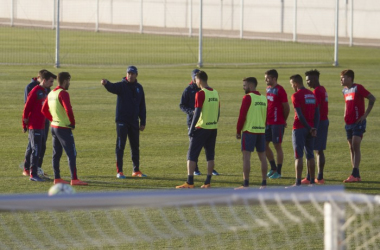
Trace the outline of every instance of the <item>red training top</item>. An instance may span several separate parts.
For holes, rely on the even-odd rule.
[[[323,86],[319,86],[315,88],[313,92],[317,100],[317,103],[321,106],[319,107],[320,115],[320,121],[323,121],[328,119],[328,95],[325,88]]]
[[[288,102],[287,94],[285,90],[281,85],[278,84],[273,88],[269,86],[266,88],[267,96],[267,120],[266,124],[269,125],[281,125],[286,123],[283,114],[283,108],[282,104]]]
[[[35,86],[28,95],[27,100],[24,107],[22,119],[22,123],[24,130],[25,128],[32,129],[44,129],[45,127],[45,116],[42,114],[41,109],[45,101],[47,96],[47,92],[46,89],[39,85]],[[29,119],[28,124],[24,124],[24,119]]]
[[[312,127],[314,127],[314,120],[315,110],[318,104],[313,92],[305,88],[302,88],[292,95],[291,98],[293,105],[294,109],[299,108],[301,108],[302,113],[306,120],[308,124]],[[297,112],[295,112],[294,122],[293,125],[293,129],[295,129],[304,128],[303,124],[302,124],[297,115]]]
[[[356,123],[356,122],[360,117],[364,115],[365,111],[365,103],[364,98],[368,97],[371,93],[365,89],[362,85],[354,83],[350,88],[345,87],[342,91],[344,96],[345,102],[345,113],[344,117],[345,123],[349,125],[352,124]]]

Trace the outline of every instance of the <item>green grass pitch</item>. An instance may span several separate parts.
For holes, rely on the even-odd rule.
[[[126,51],[124,41],[113,33],[86,33],[81,36],[89,38],[89,47],[83,46],[75,37],[76,32],[64,31],[63,43],[71,46],[62,48],[62,68],[53,68],[54,59],[53,39],[33,38],[33,31],[27,29],[12,31],[8,28],[0,28],[1,54],[11,56],[10,62],[17,65],[0,64],[0,143],[0,190],[0,194],[31,193],[46,193],[52,184],[52,180],[41,183],[32,182],[23,176],[19,165],[23,161],[27,140],[27,134],[22,133],[21,118],[23,107],[24,88],[40,69],[47,68],[53,72],[68,71],[72,76],[69,92],[77,124],[74,133],[78,155],[77,164],[79,178],[89,183],[88,187],[75,187],[78,193],[96,191],[129,191],[155,189],[172,189],[186,180],[186,157],[188,142],[185,114],[180,111],[179,103],[182,92],[190,81],[190,74],[196,63],[196,40],[192,39],[181,49],[189,51],[178,56],[186,57],[186,61],[179,61],[175,42],[170,43],[163,36],[133,35],[134,40],[127,42],[136,44],[133,50]],[[326,154],[325,180],[328,185],[343,185],[342,181],[351,173],[350,159],[345,134],[343,117],[344,103],[340,83],[340,71],[350,68],[356,72],[355,82],[363,84],[375,97],[380,98],[379,71],[380,48],[339,47],[339,67],[333,67],[329,64],[305,65],[278,64],[277,58],[282,52],[288,56],[306,57],[311,50],[324,51],[327,47],[285,44],[273,49],[274,43],[239,41],[232,39],[223,39],[223,43],[210,39],[209,44],[214,45],[218,53],[212,53],[212,48],[206,48],[205,62],[234,63],[242,62],[241,66],[207,66],[203,68],[209,75],[209,85],[220,92],[221,112],[216,149],[215,167],[221,175],[212,177],[212,188],[232,188],[242,185],[242,159],[239,141],[235,139],[235,130],[243,92],[242,79],[251,75],[259,79],[258,91],[265,93],[264,71],[275,67],[279,73],[279,83],[285,87],[289,100],[293,92],[288,81],[290,75],[297,73],[302,74],[313,67],[321,71],[320,83],[327,88],[329,96],[329,112],[330,126]],[[115,83],[125,76],[126,67],[133,62],[139,69],[138,81],[143,85],[146,94],[147,116],[147,125],[140,138],[141,170],[149,177],[139,178],[116,179],[115,150],[116,135],[114,118],[115,114],[116,96],[107,92],[99,82],[103,77]],[[377,101],[368,119],[367,128],[362,145],[362,159],[360,167],[362,182],[344,185],[349,192],[379,194],[380,182],[378,178],[380,121],[379,101]],[[283,144],[284,153],[283,176],[280,180],[268,180],[268,187],[282,187],[293,184],[295,179],[293,151],[291,141],[291,127],[295,111],[291,108]],[[257,188],[261,182],[259,162],[255,153],[253,154],[250,180],[252,188]],[[43,168],[52,177],[51,154],[51,135],[49,135]],[[195,177],[195,186],[200,187],[205,179],[206,163],[203,151],[198,162],[203,175]],[[236,234],[225,233],[218,236],[227,239],[226,249],[234,249]],[[125,152],[124,172],[129,177],[132,169],[128,145]],[[243,55],[253,48],[262,64],[244,65],[253,61]],[[61,160],[61,175],[68,181],[70,174],[65,154]],[[110,43],[110,53],[100,50],[98,55],[88,49]],[[289,242],[298,234],[298,227],[288,229]],[[22,237],[22,227],[10,227],[16,237]],[[221,52],[230,50],[237,45],[237,53],[231,53],[229,57],[224,57]],[[29,46],[22,40],[34,39],[41,47]],[[19,219],[32,228],[34,223],[21,214]],[[199,247],[199,240],[204,241],[204,237],[196,237],[188,243]],[[183,240],[171,240],[175,248],[183,248]],[[36,30],[40,36],[51,36],[53,31]],[[14,223],[4,212],[0,218],[6,223]],[[54,230],[54,225],[46,225],[46,229],[52,227],[51,233],[59,235],[59,231]],[[153,248],[165,247],[166,242],[159,241]],[[156,218],[155,211],[145,210],[152,218]],[[92,225],[83,224],[91,236]],[[84,66],[69,66],[75,60]],[[258,242],[258,248],[267,246],[265,242]],[[134,248],[146,249],[143,242],[140,247],[137,243]],[[108,221],[99,221],[100,225],[107,227]],[[241,247],[249,248],[246,242],[240,241]],[[145,58],[154,58],[148,63],[143,63]],[[190,65],[166,66],[174,63]],[[16,42],[9,38],[11,31]],[[70,232],[70,225],[62,223]],[[272,234],[282,234],[275,229]],[[284,244],[279,237],[277,244]],[[113,61],[118,66],[109,66]],[[267,57],[262,51],[269,51]],[[82,217],[80,210],[76,216]],[[250,237],[243,233],[240,237]],[[313,235],[314,228],[309,226]],[[29,65],[31,60],[36,65]],[[89,66],[93,61],[96,66]],[[301,47],[302,52],[295,50]],[[99,66],[103,62],[107,66]],[[99,211],[99,217],[104,213]]]

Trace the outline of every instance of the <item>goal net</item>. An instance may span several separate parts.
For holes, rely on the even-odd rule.
[[[5,195],[0,196],[0,249],[7,249],[146,249],[199,249],[203,248],[220,249],[380,249],[380,196],[345,193],[340,187],[306,187],[288,190],[275,188],[264,190],[253,189],[236,191],[224,189],[202,190],[181,190],[141,191],[97,193],[81,193],[72,195],[47,197],[47,194]]]

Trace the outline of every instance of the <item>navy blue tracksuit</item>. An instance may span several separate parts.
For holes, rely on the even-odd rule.
[[[50,122],[47,118],[45,121],[45,128],[43,137],[44,143],[42,143],[41,151],[37,166],[42,168],[43,159],[45,154],[46,148],[46,143],[48,136],[50,126]],[[32,149],[31,144],[31,140],[33,141],[36,139],[31,137],[35,136],[33,132],[31,136],[29,132],[28,139],[28,143],[25,154],[24,167],[25,170],[30,170]],[[35,87],[41,83],[37,81],[37,78],[32,78],[30,83],[25,87],[24,96],[24,103],[26,103],[28,95],[34,87]],[[47,89],[47,95],[50,91],[50,89]]]
[[[116,148],[117,172],[123,172],[123,156],[128,136],[130,144],[133,167],[133,171],[135,172],[139,171],[139,126],[145,126],[146,122],[146,112],[145,97],[142,85],[137,82],[131,83],[124,77],[121,82],[115,83],[113,84],[109,82],[104,86],[109,92],[117,95],[116,116],[115,118],[117,135]]]

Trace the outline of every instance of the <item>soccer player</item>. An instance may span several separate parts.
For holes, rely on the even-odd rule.
[[[116,129],[117,133],[116,148],[116,156],[117,160],[116,165],[117,174],[116,177],[120,179],[124,179],[126,178],[123,172],[123,157],[127,139],[128,136],[130,144],[133,166],[132,177],[145,177],[147,176],[140,171],[139,150],[139,138],[140,132],[144,131],[146,124],[146,108],[144,91],[142,85],[137,81],[138,71],[135,66],[128,66],[126,77],[121,80],[123,81],[116,83],[112,83],[105,79],[100,82],[109,92],[117,95],[116,118]]]
[[[29,141],[31,150],[30,157],[30,167],[29,169],[24,165],[23,175],[27,175],[29,171],[30,181],[45,181],[38,176],[38,167],[40,163],[40,159],[43,157],[42,152],[44,153],[46,148],[45,131],[45,121],[46,119],[42,113],[41,109],[46,99],[47,95],[47,89],[51,87],[54,81],[55,75],[54,75],[48,71],[42,71],[40,77],[40,81],[39,85],[35,86],[32,90],[28,95],[23,112],[22,118],[23,132],[29,131],[28,136]],[[28,157],[28,151],[25,156]]]
[[[352,168],[352,172],[350,176],[342,182],[348,183],[361,181],[361,177],[359,172],[359,168],[361,157],[361,152],[360,147],[364,132],[366,131],[366,119],[373,107],[376,99],[372,94],[361,85],[354,82],[354,71],[348,69],[342,71],[340,75],[341,81],[341,85],[344,87],[342,91],[345,99],[345,112],[344,116],[346,133],[350,151]],[[369,101],[367,109],[365,111],[365,102],[364,98],[367,98]]]
[[[210,188],[212,174],[214,167],[215,147],[217,134],[217,130],[220,111],[219,93],[208,85],[208,77],[205,71],[200,71],[195,75],[196,84],[201,90],[195,94],[195,110],[192,122],[188,134],[190,137],[190,143],[187,155],[187,169],[188,173],[187,182],[175,188],[194,188],[194,172],[199,155],[203,147],[205,148],[208,169],[207,178],[201,188]]]
[[[310,185],[314,184],[315,180],[315,163],[313,149],[314,139],[317,135],[317,130],[319,119],[319,109],[317,105],[317,101],[313,93],[304,87],[302,78],[299,74],[290,76],[290,83],[295,92],[291,97],[292,102],[295,112],[292,135],[292,140],[295,157],[296,183],[292,186],[300,186],[303,168],[303,155],[305,150],[307,162],[307,166],[310,176]]]
[[[283,159],[284,157],[283,153],[282,144],[285,127],[287,126],[286,122],[289,115],[290,109],[288,101],[287,94],[284,88],[277,83],[278,77],[278,73],[274,68],[265,72],[265,79],[267,86],[266,93],[267,91],[267,118],[265,134],[266,140],[266,156],[270,164],[271,168],[267,175],[269,178],[274,179],[281,178],[282,170]],[[273,152],[269,146],[270,142],[272,142],[277,154],[277,166],[276,164]]]
[[[188,129],[190,128],[194,113],[195,107],[195,97],[196,93],[201,89],[196,85],[195,80],[195,76],[200,70],[195,68],[192,72],[191,77],[192,75],[192,80],[188,86],[187,86],[183,92],[181,99],[180,105],[179,105],[181,110],[185,113],[187,114],[187,121]],[[195,167],[194,175],[201,175],[201,172],[199,171],[198,164],[196,164],[196,169]],[[214,168],[213,173],[213,175],[219,175],[219,174]]]
[[[38,164],[38,169],[37,173],[42,172],[42,165],[45,152],[46,148],[46,143],[48,136],[50,125],[49,119],[45,119],[45,127],[44,131],[45,133],[44,140],[45,138],[45,143],[43,143],[40,154]],[[31,81],[26,87],[24,93],[24,103],[26,103],[28,95],[34,87],[35,87],[40,84],[42,74],[48,70],[45,69],[41,69],[43,70],[40,70],[37,77],[31,79]],[[26,149],[24,162],[23,166],[24,170],[23,171],[23,175],[30,177],[30,161],[32,150],[30,141],[28,136],[28,144]],[[50,88],[46,88],[47,94],[49,94],[50,90]],[[54,79],[56,79],[56,75],[52,74]]]
[[[75,130],[75,120],[70,100],[69,93],[66,91],[69,89],[71,77],[68,72],[60,72],[58,75],[58,86],[48,94],[48,99],[44,104],[42,108],[42,112],[51,122],[52,143],[53,149],[53,161],[52,159],[54,174],[54,184],[60,183],[67,184],[70,183],[60,178],[60,159],[64,149],[66,153],[71,173],[71,185],[88,185],[87,183],[82,181],[77,178],[76,158],[77,154],[72,130]]]
[[[265,150],[265,128],[267,112],[267,101],[266,97],[260,94],[256,89],[258,83],[256,77],[250,77],[243,79],[243,88],[245,92],[242,102],[239,116],[237,124],[237,129],[236,138],[241,140],[241,148],[243,156],[243,185],[236,189],[243,189],[249,187],[250,162],[251,154],[256,147],[256,149],[261,165],[262,180],[261,189],[266,187],[267,164]]]
[[[310,88],[314,89],[313,92],[316,97],[319,108],[320,116],[319,124],[317,128],[317,136],[314,140],[314,152],[317,159],[318,175],[314,182],[317,184],[325,184],[323,173],[325,164],[325,159],[324,150],[326,149],[328,130],[329,125],[328,114],[328,95],[326,89],[320,85],[319,79],[320,73],[317,69],[305,72],[305,77],[307,84]],[[308,176],[301,181],[302,184],[310,184],[310,175],[308,174],[306,175]]]

